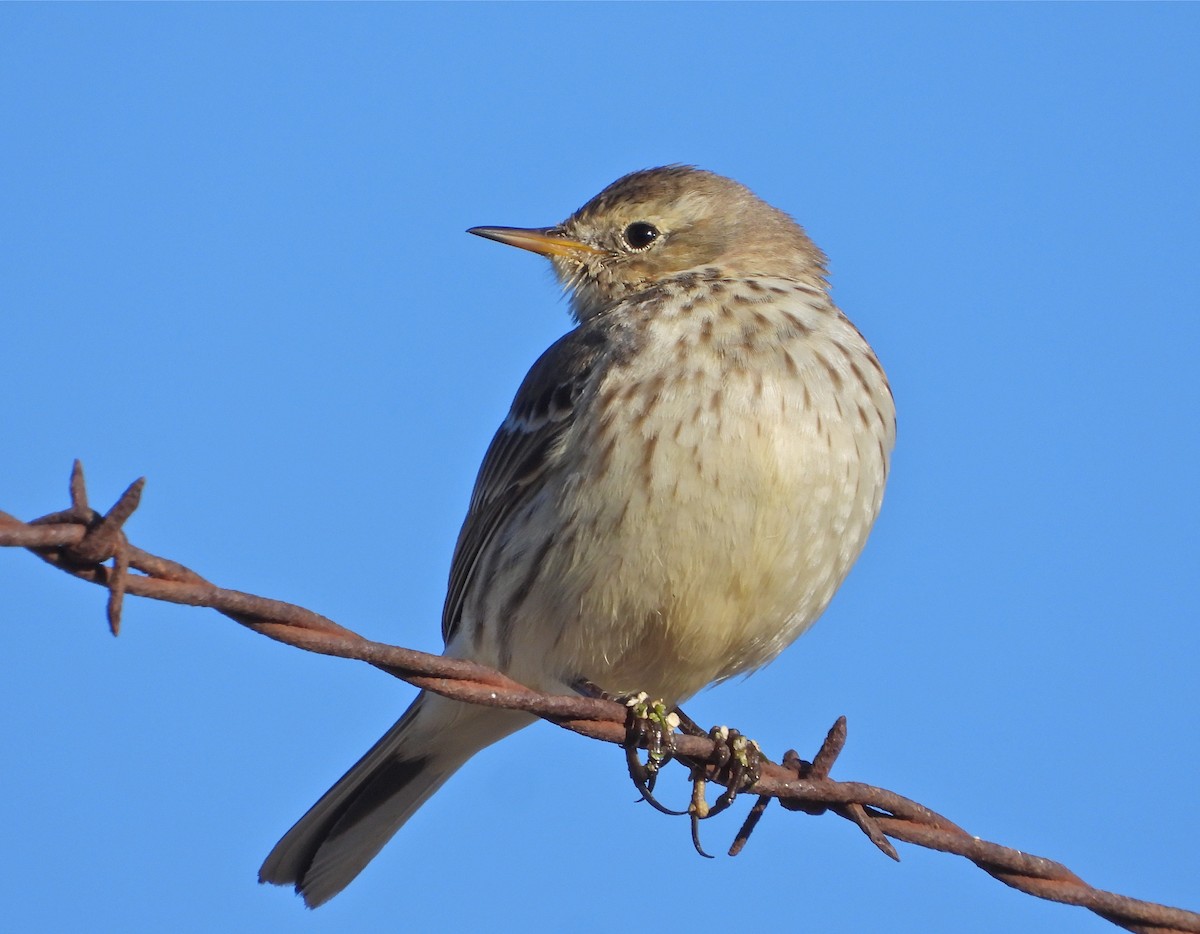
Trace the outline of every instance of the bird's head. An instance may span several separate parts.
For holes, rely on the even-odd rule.
[[[547,228],[475,227],[469,232],[548,256],[563,286],[570,291],[572,312],[578,321],[590,318],[626,297],[688,272],[717,277],[776,276],[797,279],[825,288],[825,258],[800,227],[789,216],[759,199],[747,187],[720,175],[687,166],[670,166],[633,172],[611,184],[561,224]]]

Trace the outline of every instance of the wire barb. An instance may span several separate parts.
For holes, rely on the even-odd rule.
[[[77,458],[73,463],[69,484],[70,505],[67,509],[33,520],[29,525],[79,525],[87,529],[81,540],[67,547],[41,549],[31,548],[41,557],[59,566],[96,567],[105,577],[102,583],[110,589],[106,613],[111,634],[119,635],[126,581],[130,565],[129,544],[122,527],[140,504],[145,478],[135,479],[103,517],[89,506],[82,463]],[[102,563],[110,559],[114,562],[109,570]]]
[[[0,546],[23,547],[65,572],[109,589],[109,627],[118,628],[123,594],[212,609],[253,630],[285,644],[326,655],[363,661],[419,688],[465,702],[528,712],[581,735],[626,747],[631,761],[640,764],[635,750],[649,748],[650,739],[642,736],[636,746],[629,742],[626,706],[601,697],[548,695],[526,687],[486,666],[371,641],[312,611],[287,603],[218,587],[182,565],[129,545],[122,528],[140,501],[143,481],[132,483],[105,517],[89,508],[82,469],[77,461],[70,482],[71,507],[26,524],[0,511]],[[888,837],[964,857],[1001,882],[1035,897],[1086,908],[1126,930],[1151,934],[1200,933],[1200,914],[1096,889],[1058,863],[973,837],[943,816],[907,798],[873,785],[829,779],[829,771],[846,741],[846,719],[837,720],[811,764],[791,750],[778,765],[762,758],[756,779],[747,786],[746,775],[711,767],[720,745],[707,736],[676,734],[671,737],[673,755],[693,769],[701,768],[702,781],[720,784],[733,793],[751,788],[758,796],[730,851],[739,852],[773,797],[787,809],[816,815],[828,811],[854,823],[888,856],[898,857]],[[718,808],[704,804],[710,817]],[[690,815],[694,828],[700,817]]]

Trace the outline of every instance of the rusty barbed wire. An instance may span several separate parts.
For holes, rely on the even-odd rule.
[[[179,563],[151,554],[130,544],[121,528],[139,504],[144,480],[135,481],[104,516],[90,508],[81,464],[76,460],[70,477],[70,507],[26,523],[0,511],[0,546],[24,547],[59,569],[109,590],[107,617],[113,635],[118,633],[125,594],[212,609],[276,641],[321,654],[363,661],[409,683],[461,701],[525,711],[583,736],[627,746],[629,708],[614,701],[596,697],[548,695],[528,688],[485,666],[371,641],[321,615],[293,604],[219,587]],[[1036,897],[1086,908],[1116,925],[1141,934],[1200,934],[1200,914],[1093,888],[1060,863],[976,838],[943,816],[896,793],[872,785],[830,779],[829,773],[847,738],[845,717],[838,719],[811,763],[790,750],[779,764],[764,760],[749,792],[758,797],[729,850],[731,856],[740,852],[772,799],[786,809],[816,815],[829,811],[852,822],[888,857],[900,859],[889,838],[964,857],[1004,884]],[[704,817],[725,809],[738,791],[738,779],[718,758],[721,743],[691,731],[674,736],[673,756],[689,767]],[[702,802],[706,781],[729,788],[712,808]],[[692,807],[694,841],[697,815]]]

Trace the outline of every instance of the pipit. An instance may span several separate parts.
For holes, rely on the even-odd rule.
[[[674,166],[635,172],[610,185],[562,224],[544,229],[480,227],[469,232],[547,256],[568,292],[576,327],[548,349],[529,371],[484,458],[454,554],[443,618],[447,655],[480,661],[536,689],[561,693],[587,682],[613,695],[644,692],[673,706],[710,684],[754,669],[773,659],[820,616],[862,549],[880,508],[895,432],[894,406],[887,379],[869,344],[829,297],[824,256],[798,224],[735,181],[695,168]],[[394,726],[282,837],[260,870],[260,881],[293,885],[311,907],[342,891],[429,796],[475,752],[531,722],[527,714],[467,705],[423,692]]]

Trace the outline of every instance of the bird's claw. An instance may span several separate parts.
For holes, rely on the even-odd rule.
[[[735,730],[723,726],[713,727],[709,734],[714,744],[713,754],[708,764],[714,768],[713,778],[725,785],[726,789],[716,803],[721,811],[728,806],[740,792],[750,788],[760,779],[763,759],[761,750],[757,743]]]
[[[675,746],[673,737],[680,724],[679,716],[667,708],[662,700],[651,701],[646,693],[642,692],[625,700],[629,715],[627,725],[627,745],[639,748],[644,747],[647,752],[647,760],[644,767],[652,777],[674,756]]]
[[[737,731],[719,725],[708,732],[708,736],[713,742],[713,752],[707,761],[695,763],[692,773],[693,790],[687,813],[690,819],[693,845],[699,855],[712,858],[702,847],[699,835],[699,821],[720,813],[729,807],[741,791],[751,788],[759,780],[763,758],[759,745]],[[706,785],[710,778],[726,786],[713,804],[709,805],[705,796]]]
[[[720,725],[704,734],[689,720],[682,718],[681,712],[669,710],[661,700],[651,701],[645,691],[623,699],[627,712],[625,751],[630,776],[643,799],[661,812],[672,815],[688,815],[691,823],[693,844],[700,855],[711,858],[701,847],[698,822],[726,810],[741,792],[750,788],[759,780],[764,758],[757,743],[735,730]],[[706,761],[691,760],[693,789],[687,810],[682,812],[667,808],[653,796],[658,771],[675,756],[675,733],[682,724],[689,735],[707,735],[713,741],[713,751]],[[706,799],[706,787],[709,780],[725,785],[724,789],[711,806]],[[647,755],[644,763],[641,759],[639,750],[645,748]]]
[[[625,749],[630,776],[645,801],[664,813],[676,816],[686,813],[667,808],[653,796],[653,790],[659,770],[675,756],[674,734],[680,723],[678,715],[668,709],[662,700],[652,701],[644,691],[625,699],[627,714]],[[641,747],[647,750],[646,762],[642,762],[639,755]]]

